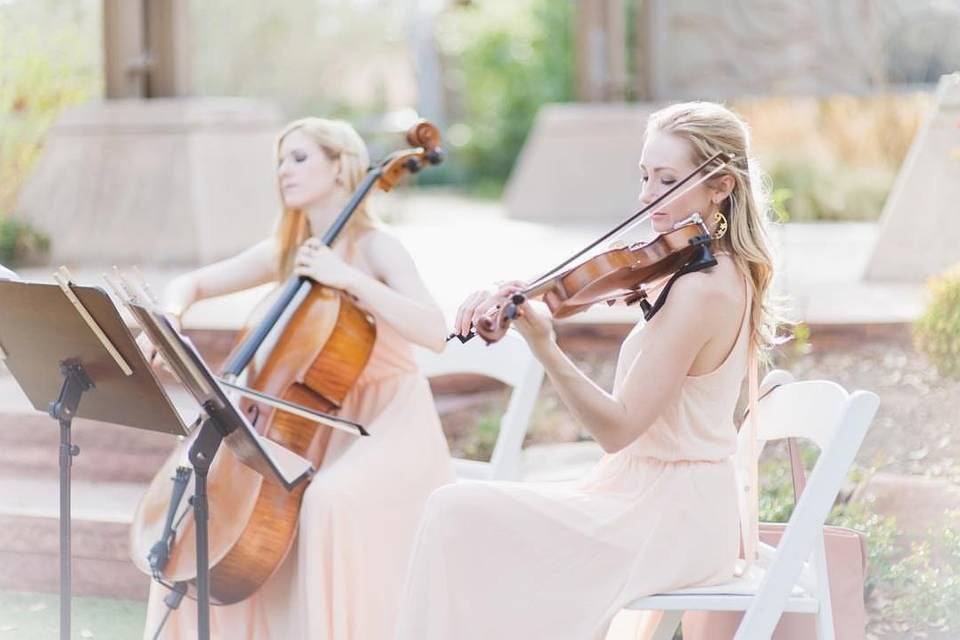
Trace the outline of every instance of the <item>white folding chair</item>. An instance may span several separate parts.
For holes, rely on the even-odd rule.
[[[512,387],[510,398],[500,422],[498,436],[489,462],[455,459],[455,465],[458,477],[464,479],[497,480],[519,480],[521,449],[544,374],[543,367],[532,354],[524,339],[513,331],[509,331],[500,342],[487,346],[478,338],[463,344],[457,341],[450,341],[443,352],[439,354],[421,348],[415,349],[415,358],[422,372],[429,378],[442,375],[466,373],[480,375],[492,378]]]
[[[836,383],[825,380],[793,382],[789,372],[773,371],[765,377],[762,388],[781,385],[759,402],[758,451],[767,441],[792,437],[809,439],[819,447],[820,455],[776,549],[761,544],[760,560],[746,576],[731,583],[710,587],[684,589],[631,601],[626,610],[658,610],[664,612],[653,637],[657,640],[671,640],[685,611],[745,611],[734,640],[754,640],[770,638],[783,612],[811,613],[816,616],[817,637],[821,640],[833,640],[834,632],[823,540],[823,526],[876,412],[879,402],[877,395],[865,390],[850,394]]]

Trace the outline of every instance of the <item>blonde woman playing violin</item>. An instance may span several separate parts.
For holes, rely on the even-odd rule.
[[[747,126],[726,108],[710,102],[669,106],[651,116],[640,162],[641,203],[649,204],[715,153],[734,154],[735,160],[713,176],[652,213],[654,231],[666,232],[698,211],[715,237],[711,248],[719,263],[713,268],[684,275],[676,281],[665,304],[649,322],[637,325],[621,344],[612,391],[605,390],[588,378],[558,347],[549,314],[538,302],[524,302],[514,324],[542,364],[564,404],[607,453],[587,476],[575,484],[459,483],[435,491],[428,502],[404,599],[398,640],[527,640],[533,638],[580,640],[603,638],[614,615],[630,600],[665,590],[730,581],[733,577],[739,549],[739,500],[734,461],[737,436],[733,416],[751,350],[769,346],[775,322],[765,302],[774,268],[765,230],[765,203],[749,152]],[[479,292],[468,297],[459,310],[454,330],[461,335],[524,286],[511,282],[493,293]]]

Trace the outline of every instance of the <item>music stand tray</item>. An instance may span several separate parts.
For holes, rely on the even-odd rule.
[[[225,441],[242,462],[262,475],[273,478],[289,491],[308,478],[313,470],[309,461],[280,447],[272,448],[272,454],[264,449],[265,438],[259,436],[243,415],[225,394],[218,381],[189,341],[185,340],[172,326],[165,316],[131,300],[127,300],[126,305],[174,373],[203,409],[203,415],[201,427],[189,450],[189,458],[194,471],[194,490],[193,503],[197,556],[197,599],[198,633],[200,640],[209,639],[209,587],[207,474],[220,444]]]
[[[60,425],[59,467],[60,471],[60,638],[69,638],[71,606],[70,472],[73,460],[80,451],[71,441],[71,421],[78,417],[171,434],[186,435],[189,429],[140,351],[118,311],[104,290],[92,287],[0,280],[0,356],[35,409],[49,413]]]

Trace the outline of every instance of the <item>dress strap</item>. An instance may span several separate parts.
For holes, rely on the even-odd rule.
[[[757,432],[759,385],[759,367],[757,349],[748,335],[748,360],[747,364],[748,384],[748,414],[741,427],[735,459],[738,482],[738,499],[741,541],[743,553],[743,564],[737,568],[737,575],[744,575],[756,560],[759,541],[758,457]],[[751,328],[753,322],[749,320],[751,308],[750,282],[747,281],[747,306],[744,323]]]

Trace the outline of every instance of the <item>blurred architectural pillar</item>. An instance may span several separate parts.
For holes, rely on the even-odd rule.
[[[412,45],[415,71],[417,79],[418,93],[418,115],[430,120],[439,126],[443,131],[446,127],[446,115],[442,67],[436,40],[436,21],[439,14],[448,4],[448,0],[410,0],[408,29]]]
[[[621,101],[625,100],[628,81],[626,62],[626,29],[624,0],[578,0],[576,4],[575,37],[576,61],[576,91],[578,100],[584,102],[598,102]]]
[[[935,107],[914,140],[887,199],[882,216],[878,238],[865,275],[867,280],[921,282],[960,262],[960,225],[956,224],[956,204],[960,199],[960,73],[940,77]]]
[[[634,30],[635,38],[634,51],[630,53],[634,58],[634,72],[632,80],[635,96],[638,101],[648,101],[653,99],[653,67],[652,36],[650,32],[650,25],[655,23],[654,13],[657,8],[655,0],[638,0],[639,5],[636,10]]]
[[[87,104],[65,111],[46,136],[43,155],[21,191],[17,212],[51,237],[51,260],[72,265],[142,264],[151,266],[204,264],[236,253],[268,235],[280,211],[275,170],[274,143],[282,121],[278,109],[271,104],[238,98],[163,98],[147,100],[115,100]]]
[[[271,102],[238,98],[188,97],[188,0],[103,0],[106,101],[95,101],[64,111],[46,135],[42,156],[19,194],[17,213],[51,237],[51,261],[79,266],[140,263],[148,266],[204,264],[237,253],[268,234],[280,211],[275,172],[274,141],[283,121],[279,109]]]
[[[188,40],[188,0],[103,0],[104,69],[106,98],[140,98],[185,96],[189,92]]]
[[[653,107],[647,104],[573,104],[548,105],[540,109],[505,189],[504,202],[510,217],[553,223],[570,222],[601,225],[612,220],[621,220],[637,209],[640,184],[639,162],[646,121]]]

